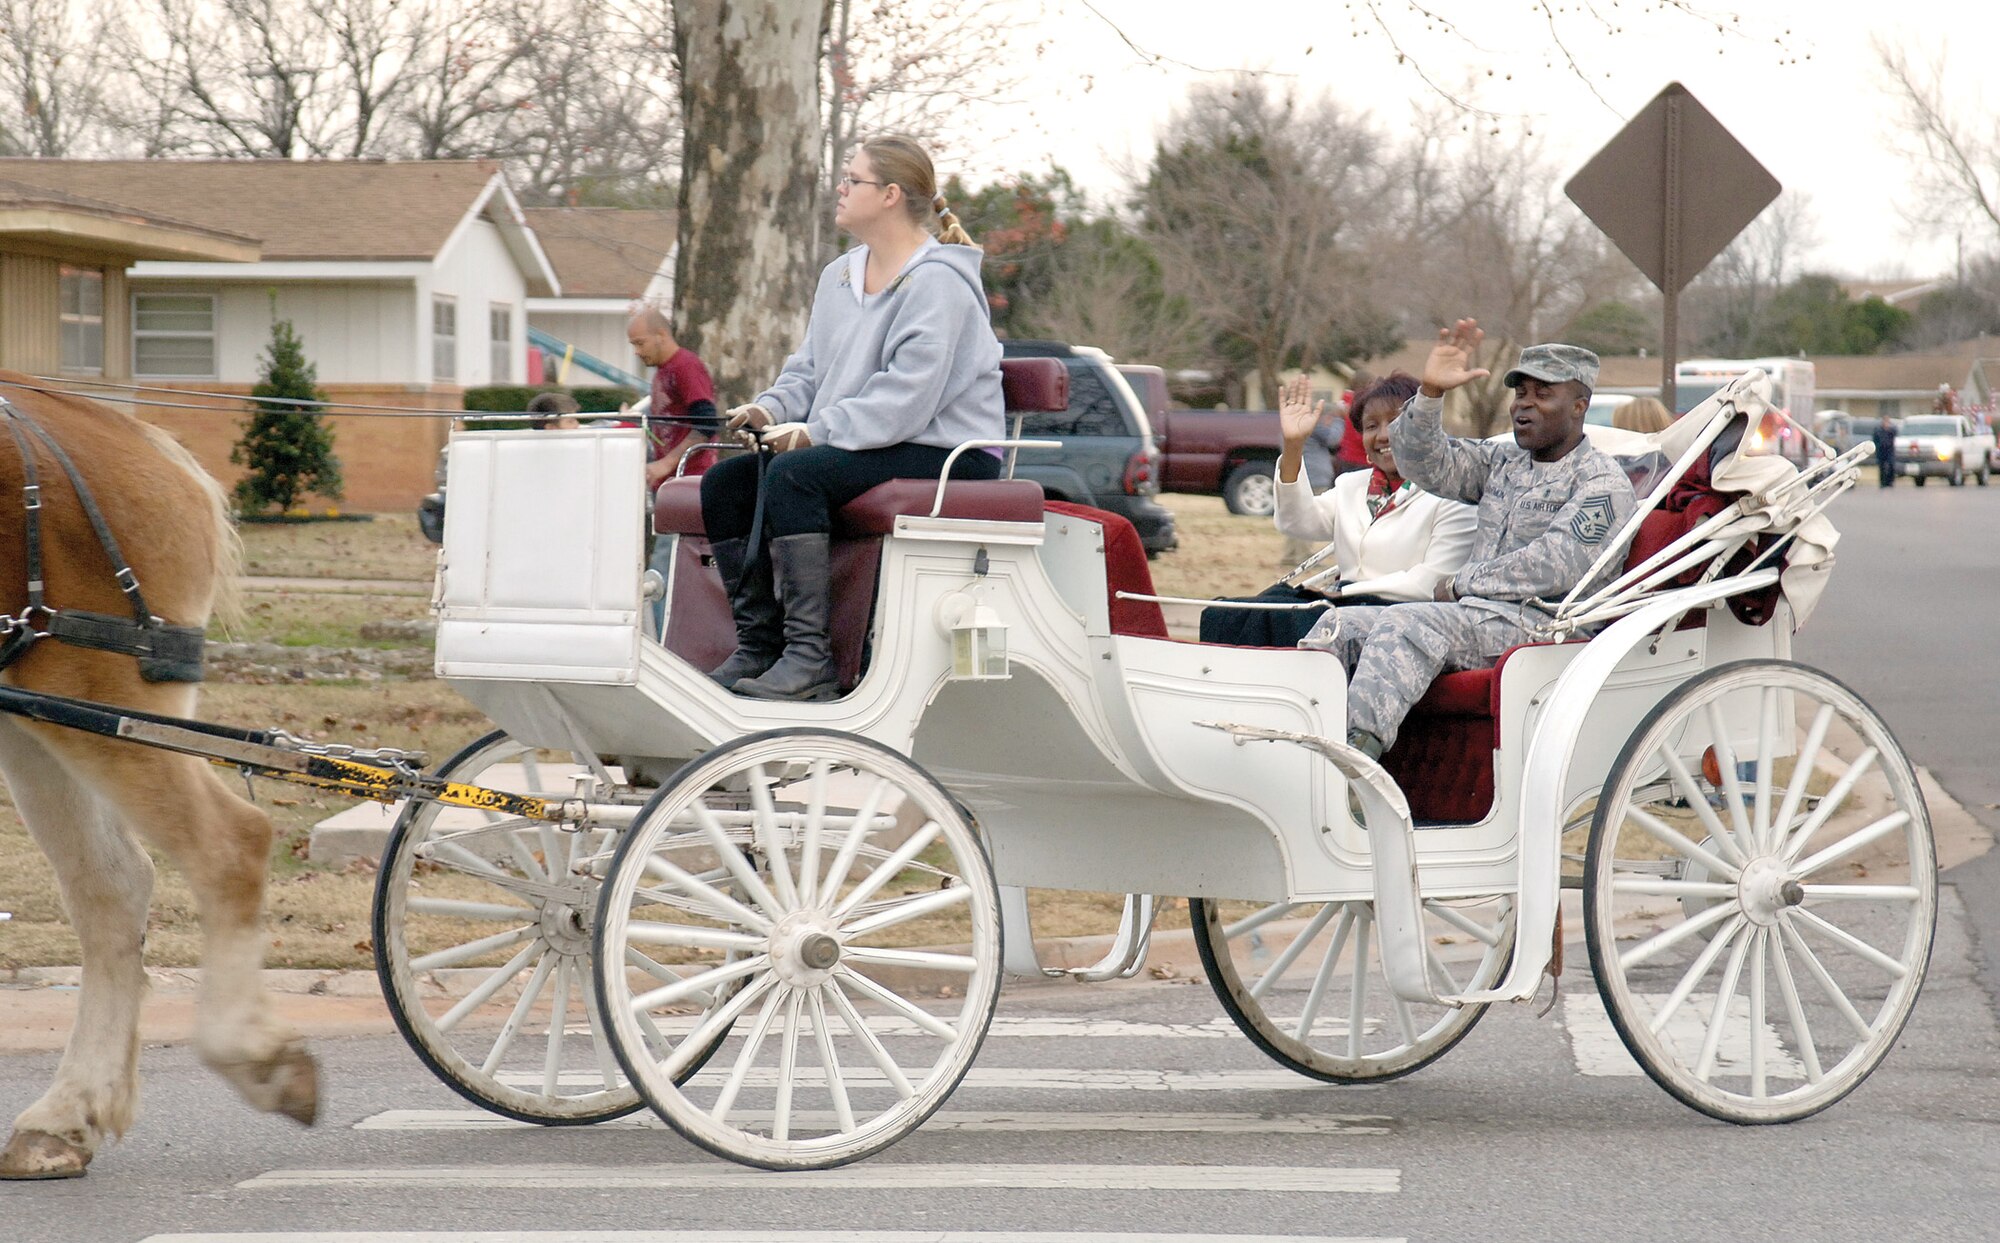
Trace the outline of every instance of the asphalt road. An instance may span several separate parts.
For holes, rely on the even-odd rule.
[[[1844,680],[1881,712],[1908,753],[1991,832],[2000,828],[2000,604],[2000,486],[1951,488],[1940,479],[1919,490],[1906,479],[1885,491],[1868,480],[1829,512],[1841,535],[1833,578],[1820,609],[1795,639],[1794,655]],[[2000,1007],[2000,852],[1944,873],[1966,903],[1982,981],[1990,998]]]

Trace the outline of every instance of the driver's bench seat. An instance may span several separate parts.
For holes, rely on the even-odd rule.
[[[838,511],[834,518],[832,574],[835,585],[831,622],[833,651],[843,691],[851,690],[863,671],[883,542],[900,516],[929,516],[937,488],[936,480],[900,479],[881,484]],[[678,536],[663,645],[701,670],[716,668],[734,649],[734,622],[710,550],[701,513],[699,477],[666,480],[654,495],[654,530],[662,538]],[[954,480],[946,488],[941,516],[1012,522],[1042,522],[1044,495],[1041,485],[1025,480]],[[1001,364],[1005,408],[1011,416],[1068,409],[1068,370],[1058,358],[1006,358]]]

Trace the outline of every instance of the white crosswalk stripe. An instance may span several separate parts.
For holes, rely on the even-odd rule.
[[[779,1176],[760,1170],[685,1163],[614,1167],[549,1164],[274,1170],[236,1184],[251,1190],[307,1188],[566,1189],[772,1190],[877,1190],[994,1189],[1196,1191],[1393,1194],[1400,1190],[1400,1170],[1391,1168],[1165,1165],[900,1163],[877,1161],[824,1170],[791,1171]]]
[[[1578,1073],[1591,1076],[1636,1077],[1644,1073],[1620,1039],[1597,993],[1564,993],[1562,1011]],[[1667,1023],[1661,1035],[1688,1065],[1698,1062],[1716,995],[1692,994]],[[1732,1003],[1730,1023],[1717,1050],[1717,1074],[1741,1073],[1750,1063],[1749,1023],[1735,1023],[1737,1017],[1748,1020],[1748,998],[1739,997]],[[1804,1067],[1789,1053],[1778,1031],[1767,1022],[1764,1027],[1764,1046],[1770,1075],[1797,1078],[1804,1077]],[[1656,1008],[1669,999],[1667,994],[1643,995]]]
[[[1392,1132],[1393,1120],[1387,1116],[1291,1113],[1157,1112],[1110,1113],[1008,1110],[984,1111],[943,1109],[925,1121],[922,1131],[1023,1132],[1098,1132],[1245,1134],[1318,1134],[1378,1135]],[[482,1110],[399,1109],[375,1114],[354,1124],[355,1130],[428,1131],[538,1129],[536,1124],[516,1121]],[[649,1112],[594,1124],[593,1129],[667,1129],[664,1121]],[[793,1111],[793,1124],[804,1129],[830,1128],[835,1120],[831,1112]],[[756,1126],[770,1122],[770,1114],[746,1111],[731,1116]]]
[[[1198,1243],[1407,1243],[1406,1239],[1376,1236],[1225,1235],[1146,1232],[1141,1233],[974,1231],[707,1231],[560,1231],[285,1232],[281,1233],[180,1233],[149,1236],[140,1243]]]
[[[1054,1091],[1141,1091],[1152,1092],[1293,1091],[1343,1094],[1378,1089],[1381,1085],[1329,1085],[1283,1069],[1202,1071],[1106,1069],[1061,1067],[1031,1068],[974,1066],[955,1091],[996,1089]],[[889,1089],[888,1081],[873,1067],[846,1067],[842,1076],[850,1090]],[[571,1088],[600,1086],[602,1081],[596,1071],[560,1074],[558,1085]],[[748,1087],[775,1087],[778,1077],[775,1066],[750,1069],[744,1081]],[[539,1074],[499,1074],[501,1083],[537,1091],[543,1081]],[[800,1087],[816,1087],[823,1082],[820,1067],[797,1067],[793,1082]]]

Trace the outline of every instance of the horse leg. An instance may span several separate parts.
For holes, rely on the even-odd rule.
[[[154,874],[152,861],[102,804],[34,737],[12,721],[0,720],[0,764],[22,817],[56,872],[67,916],[81,945],[82,981],[76,1018],[54,1081],[46,1093],[17,1117],[10,1141],[0,1155],[0,1178],[21,1179],[81,1176],[104,1137],[122,1135],[132,1122],[137,1106],[138,1011],[147,986],[141,953]]]
[[[197,1013],[196,1048],[203,1061],[227,1080],[253,1107],[310,1125],[317,1116],[317,1067],[298,1034],[274,1015],[260,979],[266,943],[261,918],[273,831],[268,816],[231,790],[209,764],[197,758],[84,735],[70,735],[67,748],[128,826],[160,848],[186,877],[196,899],[203,930],[202,974]],[[193,687],[184,694],[159,693],[150,710],[185,716],[193,714]]]

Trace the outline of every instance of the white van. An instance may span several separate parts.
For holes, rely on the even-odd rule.
[[[1746,451],[1781,455],[1802,466],[1815,454],[1801,429],[1809,426],[1815,406],[1815,369],[1811,362],[1800,358],[1776,357],[1753,359],[1689,359],[1677,363],[1675,415],[1685,414],[1726,384],[1751,369],[1762,370],[1771,378],[1774,413],[1751,433]]]

